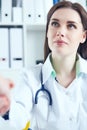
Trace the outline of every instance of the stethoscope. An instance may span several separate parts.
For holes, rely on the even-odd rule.
[[[40,92],[42,92],[46,93],[46,97],[47,95],[49,99],[49,105],[52,105],[52,99],[51,94],[45,87],[43,83],[43,78],[42,69],[41,72],[41,88],[36,91],[35,98],[35,104],[38,104],[38,96]]]

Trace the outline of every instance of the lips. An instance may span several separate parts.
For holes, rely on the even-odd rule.
[[[67,44],[65,41],[61,40],[55,40],[54,43],[56,43],[58,45],[62,45]]]

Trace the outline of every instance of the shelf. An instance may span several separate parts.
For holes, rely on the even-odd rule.
[[[16,23],[12,22],[8,23],[6,22],[0,22],[0,26],[23,26],[23,25],[22,21],[21,23],[15,22]]]
[[[27,31],[28,30],[41,30],[45,31],[45,29],[46,25],[44,24],[26,24]]]
[[[10,8],[12,9],[10,21],[9,19],[2,19],[2,13],[1,15],[0,24],[0,28],[2,32],[0,33],[3,34],[3,30],[6,30],[6,38],[5,37],[5,33],[4,36],[3,41],[9,41],[8,42],[8,43],[6,42],[6,46],[8,44],[7,51],[8,51],[6,55],[7,57],[8,55],[8,59],[9,65],[5,67],[7,67],[7,68],[3,69],[4,67],[1,67],[0,70],[0,74],[6,76],[6,77],[10,77],[12,79],[17,79],[17,76],[21,70],[22,69],[16,69],[16,66],[15,69],[9,68],[8,67],[8,66],[12,67],[13,62],[12,64],[13,59],[16,59],[15,56],[18,52],[18,58],[22,57],[23,61],[23,67],[25,67],[27,68],[31,66],[36,65],[36,61],[41,60],[43,59],[44,55],[44,46],[45,30],[46,26],[45,13],[44,16],[44,20],[40,19],[39,21],[37,20],[35,15],[32,23],[28,18],[27,20],[27,16],[29,13],[29,8],[26,3],[26,2],[30,2],[28,0],[24,0],[22,4],[22,19],[20,19],[20,11],[19,14],[17,10],[15,10],[14,11],[16,11],[14,17],[15,15],[15,20],[13,16],[13,6]],[[19,55],[20,49],[18,48],[22,48],[21,51],[22,54]],[[15,34],[15,30],[23,30],[18,32],[16,32]],[[22,45],[20,45],[20,42],[22,38]],[[16,45],[17,49],[15,51],[15,47]],[[4,56],[0,55],[2,59]],[[13,54],[14,54],[14,57],[10,55]],[[2,49],[4,53],[4,51],[6,50]],[[28,7],[28,10],[25,9]],[[14,47],[12,47],[13,45],[14,43]],[[8,7],[7,5],[4,6]],[[2,44],[2,45],[3,46],[5,44]],[[18,62],[17,67],[19,64]],[[2,1],[4,0],[0,0]],[[35,4],[34,2],[33,4]],[[16,20],[17,18],[17,22]],[[2,39],[2,35],[1,36]],[[11,49],[12,48],[14,49]],[[6,39],[7,38],[7,40]]]

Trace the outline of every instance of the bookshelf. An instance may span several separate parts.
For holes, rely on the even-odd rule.
[[[11,60],[10,58],[8,67],[3,67],[2,68],[3,64],[1,65],[0,70],[0,74],[4,76],[5,77],[10,78],[15,81],[17,81],[19,74],[22,68],[25,67],[27,68],[31,66],[35,65],[38,60],[42,60],[43,58],[43,53],[45,30],[45,22],[46,18],[45,16],[45,12],[43,12],[44,14],[44,19],[42,18],[38,22],[38,19],[36,23],[35,16],[36,18],[35,13],[34,16],[33,23],[30,19],[29,16],[31,12],[25,12],[27,11],[26,8],[29,9],[29,7],[28,6],[31,1],[31,0],[1,0],[0,15],[0,29],[3,28],[9,29],[8,30],[9,33],[9,30],[13,29],[17,30],[15,29],[21,28],[22,30],[22,45],[23,43],[22,57],[23,61],[21,67],[19,63],[18,62],[19,66],[20,67],[16,67],[18,66],[16,62],[16,64],[13,68]],[[16,45],[15,44],[16,48],[15,52],[16,54],[19,49],[19,44],[15,42]],[[32,0],[32,3],[34,5],[30,7],[36,8],[35,7],[35,0]],[[9,7],[6,7],[8,2],[12,2],[9,5]],[[41,1],[40,4],[45,2],[45,0],[39,0]],[[16,39],[20,39],[19,38],[16,34],[16,37],[14,36]],[[12,40],[7,41],[10,43],[11,45]],[[1,60],[2,58],[5,56],[0,55]],[[52,2],[53,1],[49,0],[51,1],[50,5],[51,7]],[[11,37],[11,31],[9,35],[9,37]],[[3,33],[2,32],[4,38],[4,31]],[[11,46],[10,49],[9,51],[11,51]],[[1,9],[5,9],[4,11]],[[11,59],[11,55],[10,53],[10,57]],[[16,3],[17,1],[18,3],[18,4]],[[43,7],[45,6],[44,4]],[[3,8],[1,7],[4,6]],[[33,10],[36,11],[35,9]],[[3,17],[1,16],[4,15]],[[11,10],[11,14],[10,12]],[[34,13],[36,12],[32,12]],[[38,15],[40,15],[39,13]],[[42,21],[43,19],[43,23]],[[15,41],[15,39],[13,40]],[[11,18],[8,18],[9,17]],[[26,18],[27,17],[29,18]]]

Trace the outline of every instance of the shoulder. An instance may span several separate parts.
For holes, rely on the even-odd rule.
[[[28,68],[24,68],[22,72],[28,74],[26,75],[30,74],[28,75],[32,74],[36,74],[39,73],[43,65],[44,64],[37,64],[39,65],[35,65]]]
[[[83,67],[86,67],[87,70],[87,60],[82,58],[80,58],[80,62]]]
[[[87,60],[86,60],[81,57],[79,57],[80,70],[84,73],[87,74]]]
[[[32,66],[28,68],[23,68],[20,75],[24,78],[22,79],[27,79],[29,82],[29,80],[33,81],[34,80],[35,82],[35,78],[37,80],[39,80],[41,71],[43,64],[37,64],[39,65]]]

